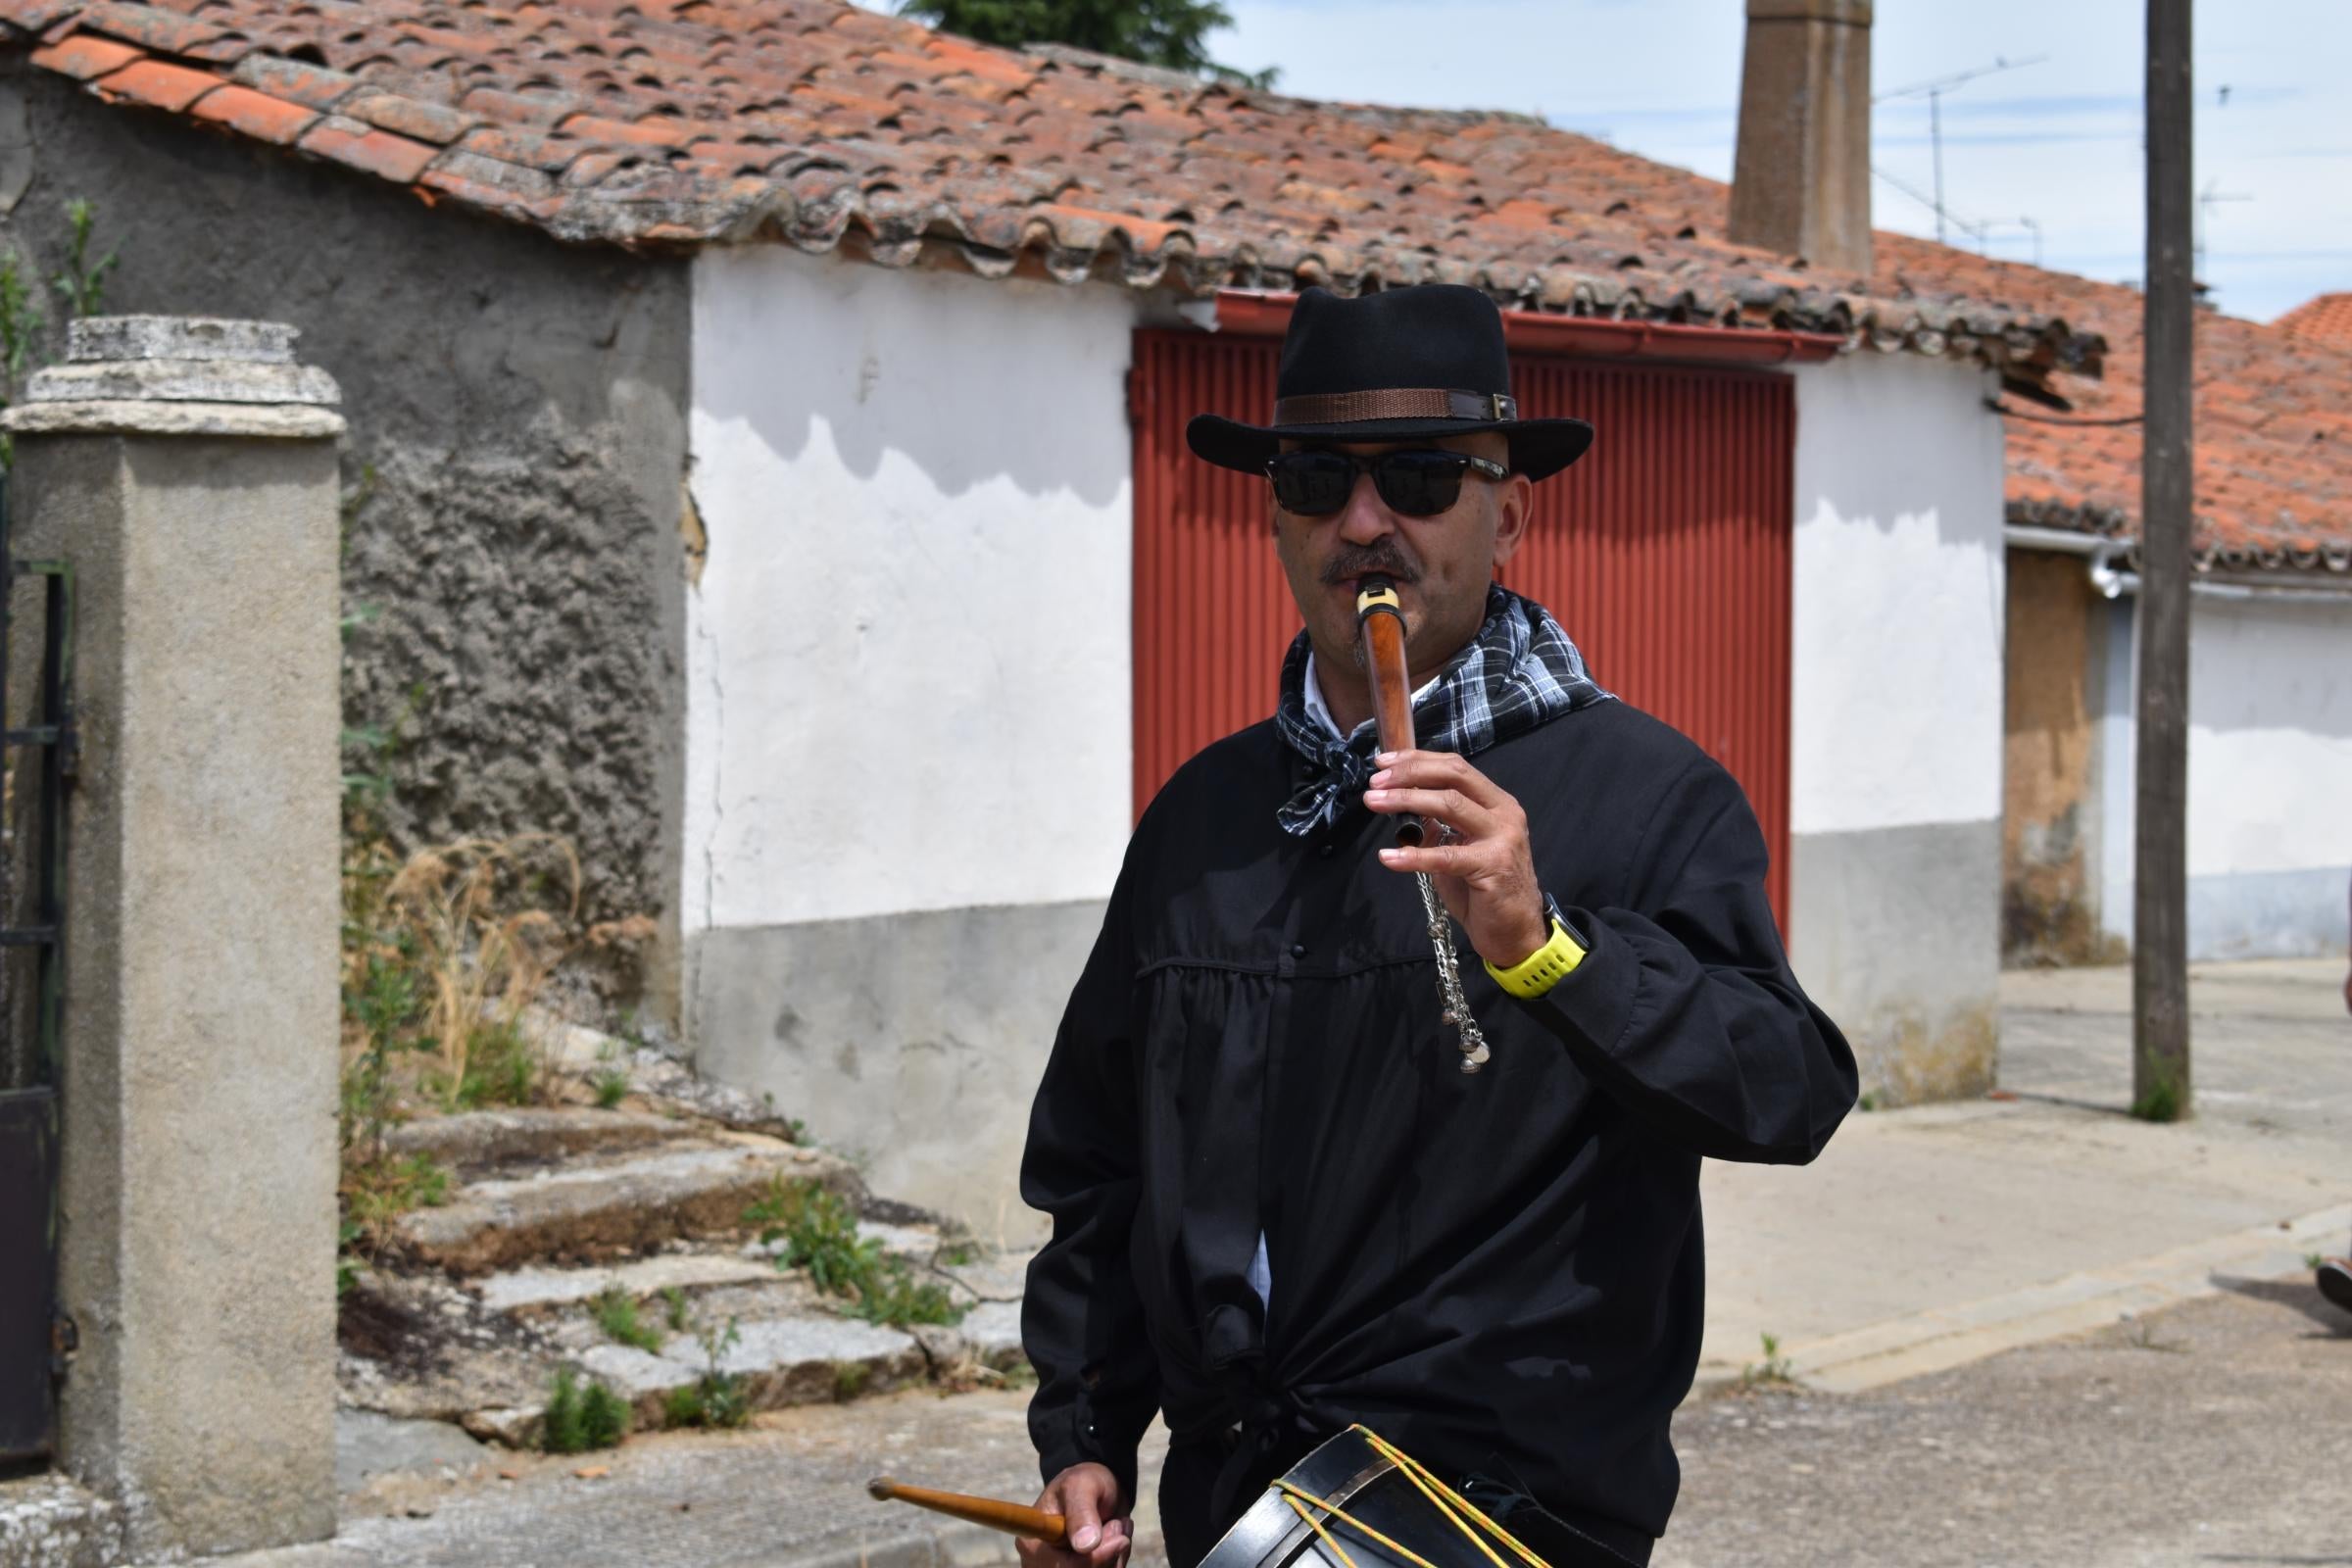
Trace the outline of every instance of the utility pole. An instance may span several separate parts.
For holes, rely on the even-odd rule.
[[[2144,432],[2140,546],[2133,964],[2133,1113],[2164,1122],[2190,1114],[2191,1091],[2185,915],[2185,800],[2188,677],[2188,580],[2191,555],[2193,366],[2191,0],[2148,0],[2145,103],[2146,176]]]

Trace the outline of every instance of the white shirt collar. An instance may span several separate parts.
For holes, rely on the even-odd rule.
[[[1303,705],[1307,717],[1318,724],[1332,737],[1345,739],[1321,692],[1314,652],[1310,649],[1303,675]],[[1415,704],[1434,690],[1442,676],[1433,676],[1411,695]]]

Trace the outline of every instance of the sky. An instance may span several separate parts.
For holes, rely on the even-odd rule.
[[[2105,280],[2138,282],[2142,250],[2141,109],[2145,0],[1877,0],[1873,44],[1873,201],[1876,225],[1935,237],[1929,98],[1886,93],[2005,61],[2024,64],[1953,87],[1940,98],[1944,211],[1983,230],[1946,229],[1951,242]],[[1307,97],[1415,106],[1517,110],[1715,178],[1731,178],[1745,9],[1740,0],[1223,0],[1236,24],[1209,36],[1212,57],[1241,69],[1281,68],[1280,90]],[[2195,188],[2202,194],[2203,276],[2223,311],[2266,320],[2322,291],[2352,289],[2352,0],[2204,0],[2195,15]]]

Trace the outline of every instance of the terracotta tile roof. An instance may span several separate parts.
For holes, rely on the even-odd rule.
[[[2201,311],[2196,321],[2194,413],[2196,547],[2199,564],[2209,568],[2352,570],[2352,346],[2338,347],[2240,318]],[[2100,380],[2060,373],[2048,385],[2075,406],[2062,419],[2111,419],[2140,413],[2144,297],[2137,289],[1979,257],[1912,237],[1880,232],[1876,246],[1880,270],[1889,279],[1949,288],[1998,290],[2103,335],[2108,346]],[[2120,535],[2136,534],[2142,442],[2138,425],[2075,425],[2013,417],[2006,420],[2007,493],[2011,520]],[[2009,400],[2030,416],[2044,412]]]
[[[2352,291],[2322,294],[2278,318],[2272,325],[2293,335],[2343,348],[2352,348]]]
[[[659,246],[772,239],[895,266],[948,259],[991,276],[1019,270],[1190,290],[1326,282],[1345,288],[1435,278],[1477,282],[1524,307],[1591,315],[1837,331],[1873,348],[1973,357],[2063,394],[2084,418],[2135,414],[2139,399],[2138,292],[1881,233],[1875,278],[1831,278],[1725,240],[1726,186],[1519,117],[1381,109],[1249,93],[1071,50],[989,48],[825,0],[0,0],[0,35],[33,43],[32,60],[106,98],[173,113],[584,241]],[[2290,331],[2209,315],[2199,323],[2199,548],[2206,564],[2352,567],[2352,353]],[[2014,520],[2130,533],[2139,487],[2135,426],[2068,426],[2009,420],[2009,508]]]
[[[656,246],[772,239],[899,266],[947,258],[990,276],[1022,270],[1200,293],[1223,286],[1374,285],[1435,279],[1473,281],[1523,307],[1596,316],[1832,331],[1875,348],[1975,358],[2030,383],[2064,366],[2095,374],[2100,344],[2063,321],[1989,295],[1888,295],[1723,239],[1716,187],[1520,116],[1383,110],[1256,94],[1064,48],[989,48],[829,0],[3,0],[0,35],[38,40],[32,59],[107,99],[176,113],[581,240]]]

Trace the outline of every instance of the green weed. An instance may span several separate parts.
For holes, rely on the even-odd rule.
[[[751,1416],[749,1391],[741,1375],[722,1371],[720,1364],[726,1352],[740,1342],[739,1325],[731,1317],[723,1330],[706,1329],[698,1338],[706,1356],[706,1370],[695,1384],[674,1389],[665,1398],[664,1415],[666,1427],[741,1428]]]
[[[549,1453],[567,1454],[616,1446],[626,1437],[630,1419],[628,1403],[593,1379],[582,1387],[569,1367],[559,1369],[543,1418],[542,1447]]]
[[[119,264],[119,254],[112,249],[93,263],[87,256],[95,219],[94,207],[84,198],[74,198],[66,205],[69,229],[67,266],[50,278],[53,288],[65,299],[72,317],[80,318],[98,314],[102,305],[104,279]]]
[[[678,1333],[686,1332],[689,1327],[687,1298],[682,1289],[676,1286],[663,1287],[661,1294],[664,1304],[665,1322],[672,1331]]]
[[[590,1082],[598,1108],[611,1109],[616,1107],[629,1091],[629,1080],[626,1074],[618,1071],[607,1070],[591,1075]]]
[[[658,1352],[662,1343],[661,1332],[639,1320],[636,1299],[616,1285],[601,1293],[593,1302],[592,1311],[599,1328],[613,1342],[651,1352]]]
[[[1743,1368],[1740,1380],[1742,1388],[1785,1387],[1796,1382],[1792,1362],[1781,1353],[1781,1343],[1777,1336],[1767,1332],[1760,1335],[1763,1359],[1760,1363],[1750,1363]]]
[[[847,1402],[857,1397],[870,1380],[872,1368],[864,1362],[838,1360],[833,1363],[833,1396],[836,1402]]]
[[[2168,1079],[2158,1081],[2132,1103],[2130,1113],[2134,1117],[2148,1122],[2168,1123],[2180,1120],[2181,1112],[2181,1099],[2178,1085]]]
[[[855,1213],[843,1200],[826,1190],[791,1184],[778,1177],[764,1197],[745,1209],[744,1223],[757,1229],[763,1243],[784,1243],[776,1261],[781,1269],[803,1268],[821,1292],[847,1298],[849,1314],[888,1325],[954,1324],[967,1309],[956,1304],[945,1285],[918,1279],[904,1260],[885,1256],[879,1241],[858,1235]]]

